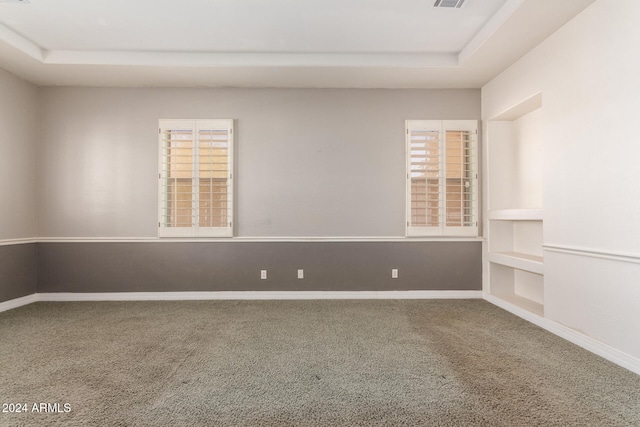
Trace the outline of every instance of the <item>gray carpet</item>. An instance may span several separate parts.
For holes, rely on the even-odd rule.
[[[351,426],[476,425],[499,426],[640,426],[640,377],[606,361],[481,300],[424,301],[280,301],[37,303],[0,314],[0,403],[28,403],[29,413],[0,413],[0,426],[66,425],[76,426]],[[34,403],[69,403],[71,412],[56,413],[31,412]]]

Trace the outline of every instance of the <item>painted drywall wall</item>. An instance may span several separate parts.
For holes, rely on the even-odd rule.
[[[483,119],[489,119],[538,92],[542,92],[543,181],[544,203],[544,295],[545,317],[565,325],[639,359],[640,344],[637,327],[640,322],[640,189],[637,176],[640,147],[636,139],[640,100],[640,58],[632,53],[631,47],[640,46],[640,2],[633,0],[598,0],[557,32],[510,67],[482,89]]]
[[[38,87],[0,69],[0,302],[32,294],[36,291],[37,281],[37,245],[23,243],[37,236],[37,208],[36,195],[38,116]]]
[[[409,119],[480,119],[480,90],[355,90],[213,89],[79,88],[51,87],[42,89],[42,135],[39,156],[41,164],[39,179],[40,235],[44,237],[153,237],[157,235],[157,120],[164,118],[231,118],[235,120],[236,140],[236,194],[235,235],[253,237],[296,236],[400,236],[404,235],[405,201],[404,120]]]
[[[0,69],[0,240],[32,238],[37,236],[36,183],[36,153],[38,129],[38,87]]]
[[[518,142],[514,147],[515,169],[513,175],[515,182],[513,187],[527,190],[513,193],[513,206],[518,206],[524,208],[538,208],[543,206],[543,180],[542,170],[536,166],[531,166],[543,164],[544,160],[542,154],[542,137],[539,124],[542,123],[542,110],[538,109],[531,112],[514,121],[514,137]]]

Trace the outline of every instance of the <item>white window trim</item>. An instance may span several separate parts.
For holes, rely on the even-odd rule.
[[[158,227],[158,237],[169,238],[218,237],[233,237],[233,218],[235,213],[234,156],[234,119],[160,119],[158,129]],[[195,136],[201,127],[222,129],[226,129],[229,133],[228,164],[229,175],[228,196],[231,207],[229,213],[229,221],[227,227],[200,227],[197,224],[191,227],[166,227],[162,226],[163,189],[162,180],[163,160],[162,139],[162,129],[172,128],[175,129],[192,129]],[[195,171],[197,180],[198,169],[196,167]],[[194,161],[197,163],[197,151]]]
[[[405,150],[406,184],[405,196],[406,202],[405,211],[406,237],[432,237],[436,236],[449,237],[478,237],[478,211],[480,192],[478,185],[478,120],[405,120]],[[470,130],[475,136],[472,140],[472,149],[474,154],[472,160],[472,167],[475,172],[472,181],[472,187],[474,191],[474,200],[472,212],[474,225],[463,227],[448,227],[445,220],[438,227],[428,226],[411,226],[411,183],[410,130],[431,130],[435,128],[439,129],[442,136],[440,140],[440,152],[444,152],[446,141],[446,130]],[[440,182],[440,194],[446,194],[446,182],[443,178]],[[441,162],[443,173],[447,173],[443,155]],[[447,202],[442,200],[443,204]]]

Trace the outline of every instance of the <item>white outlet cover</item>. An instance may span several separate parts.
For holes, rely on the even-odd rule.
[[[304,277],[304,270],[302,269],[298,269],[297,271],[297,275],[298,279],[303,279]]]
[[[267,279],[267,270],[261,270],[260,276],[261,274],[261,279]]]

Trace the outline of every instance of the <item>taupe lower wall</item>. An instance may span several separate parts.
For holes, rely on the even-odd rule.
[[[0,302],[6,301],[35,293],[37,289],[37,244],[21,244],[0,246]]]
[[[481,290],[481,242],[218,242],[188,243],[167,242],[93,243],[40,243],[38,254],[38,292],[151,292],[174,291],[361,291],[406,290]],[[268,280],[260,280],[260,269],[268,269]],[[399,278],[391,279],[391,268],[399,268]],[[304,279],[297,279],[297,269],[304,269]]]

